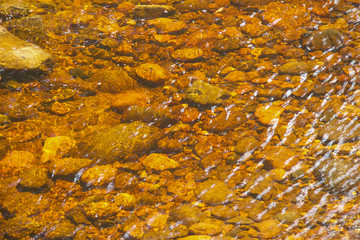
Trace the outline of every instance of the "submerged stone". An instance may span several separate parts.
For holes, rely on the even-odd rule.
[[[223,181],[217,180],[208,180],[202,183],[201,183],[196,187],[194,191],[194,195],[200,200],[209,205],[214,205],[225,204],[234,201],[235,197],[235,192],[228,187]]]
[[[142,64],[135,69],[135,71],[138,77],[149,82],[156,84],[163,84],[168,77],[165,69],[159,65],[154,63],[146,63]]]
[[[201,80],[197,80],[186,90],[185,95],[186,99],[199,104],[204,105],[212,105],[221,104],[223,101],[231,96],[229,92],[221,88],[202,81]]]
[[[0,26],[0,67],[5,69],[18,70],[32,70],[44,67],[46,63],[50,61],[51,55],[39,47],[33,44],[20,39],[6,30],[5,27]]]
[[[332,193],[336,193],[345,194],[350,193],[350,191],[355,189],[360,183],[360,163],[350,159],[330,158],[332,159],[321,159],[317,161],[315,165],[314,174],[318,180],[322,182],[324,189]]]
[[[241,108],[234,107],[220,113],[219,115],[214,118],[206,119],[204,122],[203,129],[210,131],[218,132],[229,131],[234,129],[242,125],[246,120],[246,118]]]
[[[168,114],[158,110],[149,108],[133,106],[123,110],[122,115],[123,116],[122,120],[125,122],[140,121],[153,124],[158,127],[167,127],[167,126],[176,122],[177,121]]]
[[[167,5],[136,5],[133,10],[133,13],[136,17],[146,19],[150,19],[154,18],[165,17],[169,16],[174,15],[176,10],[174,7]]]
[[[119,93],[123,91],[135,89],[137,87],[137,83],[136,80],[129,76],[125,70],[121,68],[122,69],[110,70],[105,70],[97,71],[90,79],[91,82],[95,83],[96,86],[100,91],[112,93]]]
[[[155,26],[158,32],[161,33],[165,34],[168,33],[177,33],[185,30],[186,28],[186,23],[183,21],[179,21],[174,19],[166,18],[155,18],[157,19],[149,20],[146,22],[151,26]]]
[[[317,69],[323,64],[321,63],[310,61],[291,61],[284,64],[278,68],[279,74],[299,75],[313,72]]]
[[[148,168],[159,172],[161,171],[178,168],[180,165],[178,162],[164,155],[155,153],[152,153],[143,160],[142,163],[144,166]]]
[[[339,30],[333,29],[326,29],[324,30],[316,31],[311,33],[308,37],[303,40],[304,45],[308,47],[309,49],[314,50],[319,50],[336,49],[341,46],[342,46],[343,40],[343,36]]]
[[[89,158],[102,163],[112,163],[116,161],[121,161],[135,154],[142,154],[150,151],[155,147],[157,143],[163,136],[163,132],[156,127],[146,125],[146,124],[138,122],[119,124],[113,127],[103,129],[92,133],[82,139],[78,145],[78,148],[82,157]]]
[[[190,62],[199,60],[203,57],[204,53],[201,49],[197,48],[180,48],[182,49],[175,50],[175,51],[171,53],[171,57],[175,59],[176,60],[186,62]]]
[[[354,141],[360,138],[360,122],[358,121],[351,120],[347,118],[343,119],[335,119],[334,117],[334,119],[327,123],[321,127],[318,133],[319,137],[323,139],[323,141],[342,142]]]

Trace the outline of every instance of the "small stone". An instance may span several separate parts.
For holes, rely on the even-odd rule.
[[[75,145],[75,141],[71,138],[66,136],[58,136],[56,137],[50,137],[46,139],[44,145],[42,149],[41,163],[46,163],[55,159],[56,158],[61,158],[65,155],[69,153],[74,146]]]
[[[312,50],[321,50],[336,49],[342,46],[343,46],[343,36],[339,30],[333,29],[326,29],[324,30],[316,31],[311,33],[309,37],[305,38],[303,42],[306,46]]]
[[[234,72],[231,72],[223,79],[230,82],[245,82],[247,77],[245,72],[241,71],[232,71]]]
[[[299,210],[295,208],[290,208],[286,209],[282,209],[279,213],[275,215],[275,219],[283,223],[293,223],[301,219],[302,217],[302,216]]]
[[[33,154],[27,151],[12,151],[8,153],[7,153],[4,158],[0,161],[0,175],[4,177],[7,176],[15,175],[22,171],[26,169],[31,168],[36,166],[38,162],[35,158]]]
[[[177,239],[180,240],[210,240],[214,239],[210,236],[206,235],[190,235],[190,236],[179,238]]]
[[[56,158],[51,161],[49,168],[50,172],[54,175],[58,177],[59,177],[63,176],[72,178],[77,174],[83,169],[91,165],[93,162],[92,160],[83,158]]]
[[[337,194],[348,194],[351,190],[355,190],[358,186],[360,182],[360,165],[358,162],[354,162],[354,160],[337,158],[334,157],[330,159],[322,159],[318,160],[315,164],[314,174],[317,179],[322,182],[322,184],[325,190]]]
[[[35,167],[36,168],[31,168],[26,170],[22,173],[19,176],[20,182],[19,180],[18,188],[20,188],[23,190],[34,191],[38,191],[50,186],[51,182],[51,181],[48,176],[48,172],[44,169]]]
[[[66,104],[62,103],[56,101],[56,102],[53,103],[51,107],[51,113],[55,114],[56,115],[64,115],[70,112],[70,109]]]
[[[82,175],[81,178],[81,183],[87,186],[88,187],[92,186],[95,187],[101,187],[107,185],[115,179],[118,170],[110,165],[101,165],[99,166],[95,166],[86,170]]]
[[[208,180],[204,182],[203,182],[198,185],[197,186],[194,191],[194,195],[200,200],[209,205],[214,205],[225,204],[234,201],[235,197],[235,192],[228,187],[223,181],[217,180]]]
[[[231,94],[227,91],[221,88],[212,85],[208,83],[204,82],[200,80],[195,80],[192,84],[186,91],[185,93],[185,97],[186,99],[199,104],[204,105],[212,105],[221,104],[223,101],[231,96]]]
[[[210,2],[210,0],[185,0],[175,5],[176,9],[180,11],[200,11],[207,10],[209,6]]]
[[[308,61],[291,61],[282,65],[278,68],[279,74],[281,74],[288,75],[286,74],[293,75],[299,75],[313,72],[318,69],[324,64],[320,62]]]
[[[145,94],[147,93],[136,91],[127,91],[127,92],[115,95],[115,96],[112,102],[111,101],[111,106],[116,109],[120,109],[121,110],[127,108],[131,106],[144,106],[150,102],[150,98]]]
[[[175,14],[176,9],[174,7],[167,5],[136,5],[133,10],[133,14],[137,17],[143,19],[150,19],[162,17],[167,17]]]
[[[180,165],[179,163],[172,159],[164,155],[155,153],[152,153],[143,160],[142,163],[144,166],[148,168],[159,172],[161,171],[178,168]]]
[[[204,121],[203,128],[204,130],[218,132],[229,131],[241,126],[246,120],[244,113],[242,108],[234,107],[227,109],[214,118],[209,118]]]
[[[328,141],[341,142],[347,142],[357,140],[360,138],[360,131],[356,131],[358,130],[360,126],[360,122],[358,121],[354,121],[347,118],[341,119],[337,119],[335,118],[328,122],[320,128],[318,133],[320,138],[322,138],[324,142]]]
[[[255,223],[252,219],[241,216],[238,216],[234,217],[226,221],[226,223],[228,223],[236,225],[251,225]]]
[[[148,19],[147,24],[151,26],[155,26],[158,32],[161,33],[165,34],[170,33],[177,33],[185,30],[186,28],[186,23],[183,21],[179,21],[174,19],[166,18],[155,18],[157,19],[149,20]]]
[[[214,219],[207,219],[203,221],[202,221],[192,224],[189,228],[189,232],[196,235],[216,235],[222,232],[224,225],[224,224],[222,221]]]
[[[126,210],[130,210],[134,208],[136,205],[136,199],[133,195],[126,193],[118,193],[114,198],[114,203],[119,207],[122,209]]]
[[[197,108],[189,107],[182,112],[180,116],[180,120],[185,123],[192,123],[196,121],[200,118],[201,114]]]
[[[274,219],[270,219],[257,223],[255,223],[254,226],[259,232],[261,238],[276,238],[283,230],[282,226],[280,222]]]
[[[204,55],[203,51],[201,49],[197,48],[183,48],[181,49],[175,50],[175,51],[171,53],[171,57],[178,61],[189,62],[197,61],[201,59]]]
[[[169,215],[158,212],[154,212],[154,213],[148,216],[146,220],[146,224],[150,227],[153,228],[157,228],[164,229],[168,220],[169,216]]]
[[[49,226],[49,230],[50,229],[45,235],[45,238],[50,239],[62,239],[73,238],[77,230],[77,227],[68,220],[64,220],[51,226]]]
[[[206,216],[198,207],[187,204],[183,204],[185,205],[181,205],[173,210],[171,214],[171,218],[175,221],[180,224],[183,224],[187,226],[191,225],[205,218],[206,218]]]
[[[162,111],[148,107],[143,107],[133,106],[123,110],[122,115],[123,119],[122,117],[123,122],[127,122],[140,121],[147,123],[149,123],[157,127],[167,127],[172,124],[176,123],[176,119],[172,117],[168,114]]]
[[[299,163],[299,155],[295,152],[289,148],[284,146],[269,146],[265,148],[265,150],[259,153],[258,157],[261,158],[265,159],[266,161],[265,165],[268,164],[273,168],[277,168],[287,170],[291,169],[294,166]]]
[[[100,70],[94,73],[94,75],[88,80],[95,84],[96,88],[100,90],[100,91],[112,93],[119,93],[124,91],[131,90],[137,88],[137,82],[131,77],[130,77],[124,69],[120,68],[121,69],[109,70]]]
[[[238,154],[243,154],[247,152],[251,152],[255,150],[260,147],[261,143],[256,138],[252,136],[248,136],[243,138],[238,141],[235,147],[235,152],[240,153]]]
[[[274,106],[260,106],[256,108],[255,112],[255,116],[259,122],[265,125],[273,125],[278,123],[280,115],[281,115],[284,110],[282,107]]]
[[[135,69],[135,71],[138,77],[152,83],[157,84],[163,84],[167,78],[167,74],[164,68],[157,64],[153,63],[144,63]]]
[[[233,218],[239,215],[240,214],[239,211],[237,211],[230,207],[221,205],[219,205],[211,208],[211,214],[217,218],[224,220],[229,220],[227,219]]]

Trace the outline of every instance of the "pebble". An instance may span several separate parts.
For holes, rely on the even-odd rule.
[[[43,148],[42,147],[41,163],[46,163],[54,160],[57,158],[61,158],[66,155],[70,153],[71,149],[75,146],[75,140],[67,136],[59,136],[55,137],[50,137],[46,139]]]
[[[84,158],[54,158],[51,162],[49,166],[49,170],[51,174],[55,175],[57,177],[68,177],[72,178],[82,170],[86,168],[92,164],[93,162],[92,160]]]
[[[326,30],[321,30],[309,33],[309,37],[303,39],[303,44],[312,50],[321,50],[336,49],[342,46],[343,46],[343,37],[342,33],[338,30],[334,29],[324,29]]]
[[[158,33],[165,34],[173,34],[181,32],[185,30],[186,28],[186,22],[168,18],[157,18],[155,19],[146,21],[149,26],[155,26],[158,32]]]
[[[70,109],[66,104],[62,103],[55,101],[57,102],[54,102],[51,106],[51,110],[50,108],[51,113],[55,114],[56,115],[64,115],[70,112]]]
[[[182,49],[175,50],[175,51],[171,53],[171,57],[178,61],[187,62],[191,62],[198,61],[202,59],[204,55],[204,53],[201,49],[197,48],[180,48]]]
[[[261,143],[258,140],[258,139],[252,136],[248,136],[239,140],[236,144],[235,148],[235,152],[240,153],[238,154],[243,154],[247,152],[251,152],[255,150],[260,147]]]
[[[243,108],[233,107],[232,108],[228,108],[227,110],[221,112],[220,114],[213,118],[209,118],[204,121],[203,128],[205,130],[213,132],[220,132],[229,131],[241,126],[246,120],[246,118],[243,112]]]
[[[278,221],[274,219],[269,219],[258,223],[255,223],[254,226],[259,232],[259,237],[264,238],[275,238],[283,231],[282,224]]]
[[[138,77],[149,82],[156,84],[163,84],[168,77],[168,75],[164,68],[157,64],[153,63],[145,63],[143,64],[142,64],[135,69],[135,71]]]
[[[171,214],[172,219],[178,223],[183,224],[187,226],[189,226],[207,217],[206,214],[201,211],[198,207],[188,204],[183,204],[176,208],[174,208]]]
[[[228,206],[218,205],[211,208],[211,214],[217,218],[224,220],[228,220],[229,219],[234,218],[239,215],[239,212]]]
[[[321,127],[320,128],[318,132],[319,137],[325,142],[328,141],[339,142],[345,142],[352,141],[360,138],[360,131],[356,131],[360,126],[360,122],[358,121],[354,121],[347,118],[341,119],[337,119],[335,118],[325,124]]]
[[[222,221],[214,219],[207,219],[203,221],[202,221],[192,224],[189,228],[189,232],[195,235],[208,235],[213,236],[211,235],[216,235],[222,232],[224,225],[224,224]]]
[[[231,95],[228,91],[200,80],[195,80],[187,90],[186,88],[185,97],[186,99],[193,102],[203,105],[212,105],[221,104],[225,99],[230,97]]]
[[[227,76],[223,79],[230,82],[245,82],[247,80],[247,76],[245,72],[241,71],[233,71],[226,75]]]
[[[136,199],[132,194],[124,193],[118,193],[114,198],[114,204],[115,204],[122,209],[127,210],[132,210],[136,205]]]
[[[119,68],[120,69],[108,70],[101,70],[97,71],[93,74],[89,80],[91,82],[93,82],[97,89],[101,91],[102,92],[115,93],[119,93],[137,88],[137,84],[136,80],[131,77],[127,74],[126,70]]]
[[[194,195],[200,200],[205,203],[209,205],[214,205],[225,204],[234,201],[234,200],[236,196],[235,192],[228,187],[223,181],[217,180],[208,180],[206,181],[201,183],[197,185],[194,191]]]
[[[133,13],[136,17],[144,19],[150,19],[162,17],[167,17],[175,14],[176,10],[174,7],[167,5],[136,5],[133,10]]]
[[[25,191],[40,191],[45,188],[49,187],[51,185],[51,181],[48,176],[48,172],[47,170],[43,168],[42,168],[35,167],[24,170],[19,176],[20,182],[19,180],[18,188],[19,188]]]
[[[85,170],[81,177],[81,183],[87,186],[88,187],[92,186],[93,187],[102,187],[109,184],[110,183],[114,180],[117,174],[117,169],[113,167],[110,165],[98,165],[100,166],[95,166]]]
[[[291,149],[285,146],[267,146],[263,151],[258,154],[258,157],[266,160],[266,164],[264,165],[269,164],[271,168],[277,168],[287,170],[291,169],[294,166],[299,163],[299,154],[298,154]]]
[[[38,164],[38,160],[35,158],[33,154],[27,151],[16,151],[16,150],[10,152],[6,154],[0,162],[0,172],[3,177],[13,175],[22,171],[26,169],[34,167]]]
[[[115,95],[111,103],[111,107],[117,109],[121,110],[127,108],[131,106],[144,106],[150,102],[150,99],[145,92],[135,91],[129,91]]]
[[[284,110],[282,107],[274,106],[260,106],[256,108],[254,116],[255,116],[258,121],[262,124],[267,125],[273,125],[278,123],[280,115],[282,114]]]
[[[179,163],[172,159],[164,155],[155,153],[153,153],[149,155],[142,161],[142,163],[145,167],[155,171],[160,172],[165,170],[174,169],[178,168],[180,165]]]
[[[278,68],[279,74],[281,74],[288,75],[286,74],[293,75],[298,75],[305,74],[313,72],[318,69],[324,64],[320,62],[306,61],[291,61],[282,65]]]

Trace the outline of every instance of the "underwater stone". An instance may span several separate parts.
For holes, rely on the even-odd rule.
[[[103,129],[92,133],[82,139],[78,145],[78,148],[82,157],[89,158],[104,164],[123,160],[135,154],[140,154],[148,152],[155,148],[157,143],[163,136],[163,132],[158,128],[151,126],[147,126],[146,124],[138,122],[119,124],[113,127]]]
[[[197,80],[186,90],[185,95],[186,99],[199,104],[204,105],[212,105],[221,104],[223,101],[231,96],[229,92],[221,88],[202,81],[201,80]]]

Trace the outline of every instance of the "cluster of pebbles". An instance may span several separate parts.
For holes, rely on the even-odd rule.
[[[278,239],[360,239],[359,207],[360,159],[360,13],[358,0],[335,1],[205,0],[164,1],[158,0],[133,0],[127,1],[83,0],[70,2],[37,0],[17,1],[3,0],[0,4],[0,56],[0,130],[0,239],[179,239],[183,240]]]

